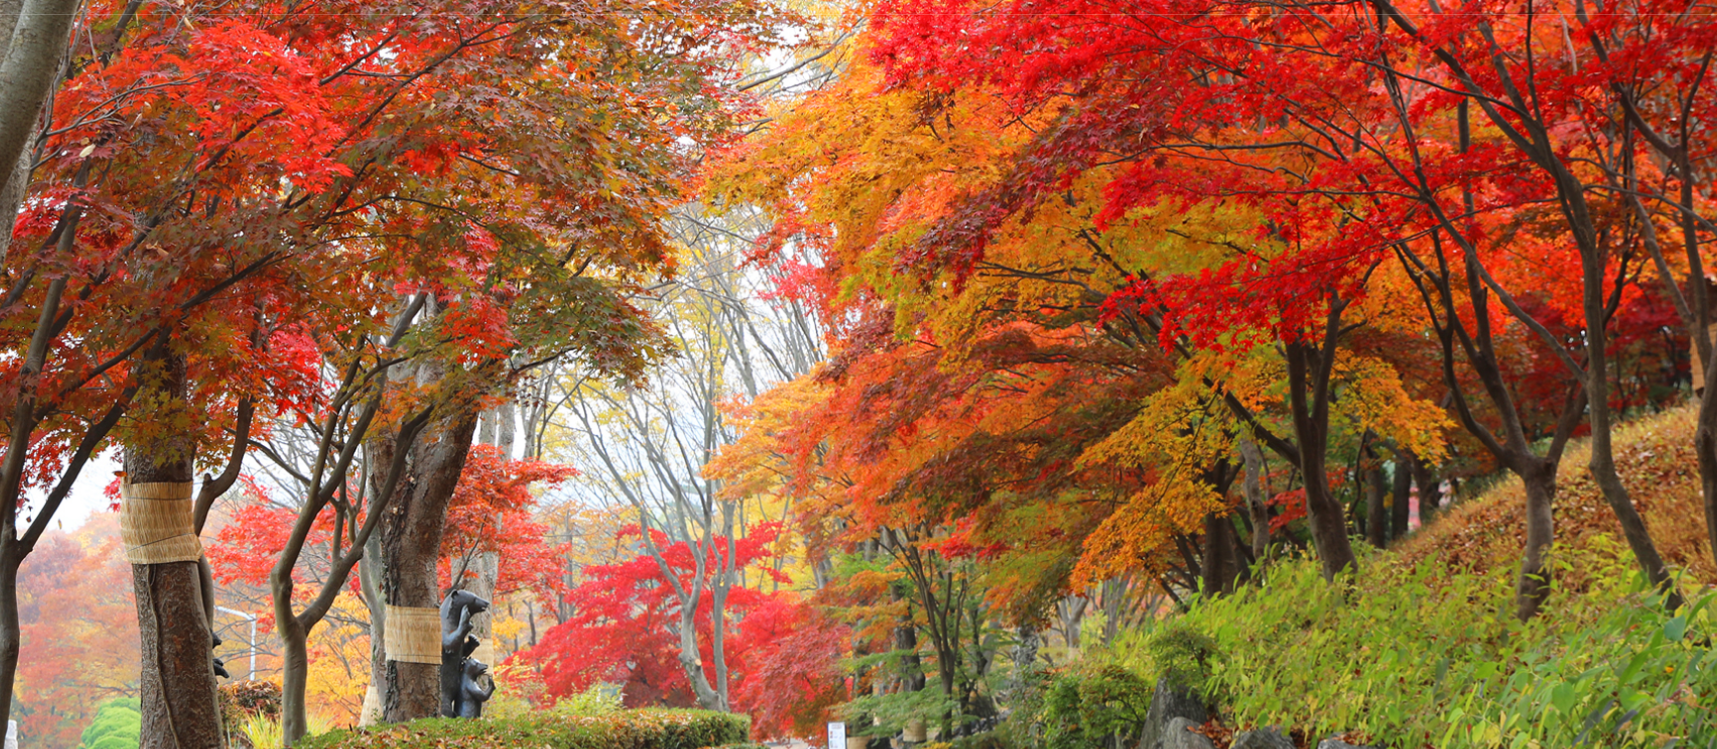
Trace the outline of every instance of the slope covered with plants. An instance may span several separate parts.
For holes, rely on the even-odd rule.
[[[1339,734],[1356,743],[1396,747],[1574,746],[1703,745],[1717,739],[1717,711],[1708,698],[1717,688],[1717,665],[1708,657],[1717,619],[1700,537],[1664,533],[1666,557],[1676,561],[1691,604],[1672,611],[1639,573],[1589,483],[1567,476],[1559,520],[1565,531],[1551,557],[1557,575],[1558,614],[1522,622],[1509,615],[1510,565],[1518,556],[1520,525],[1507,517],[1519,505],[1519,483],[1503,480],[1455,506],[1395,548],[1362,555],[1372,573],[1348,586],[1324,586],[1311,559],[1281,559],[1253,586],[1234,596],[1205,599],[1126,634],[1049,680],[1030,720],[1049,728],[1051,745],[1078,746],[1139,729],[1155,680],[1163,676],[1203,691],[1217,712],[1207,731],[1219,744],[1247,727],[1276,726],[1304,743]],[[1624,477],[1639,486],[1642,510],[1655,528],[1675,522],[1698,495],[1690,487],[1697,468],[1686,440],[1694,426],[1692,408],[1683,406],[1627,422],[1618,429],[1617,454],[1652,458],[1622,461]]]

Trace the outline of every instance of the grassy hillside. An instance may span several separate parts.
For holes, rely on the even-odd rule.
[[[1337,733],[1389,747],[1717,746],[1717,664],[1711,663],[1711,560],[1703,532],[1695,462],[1689,448],[1694,413],[1680,409],[1631,422],[1617,434],[1618,456],[1625,478],[1666,557],[1685,571],[1680,583],[1691,604],[1673,613],[1645,588],[1611,514],[1584,470],[1585,446],[1575,446],[1565,460],[1557,506],[1558,544],[1553,558],[1558,580],[1544,615],[1524,625],[1510,616],[1513,576],[1521,542],[1519,483],[1506,481],[1443,515],[1437,523],[1391,550],[1364,555],[1363,574],[1349,585],[1325,585],[1310,559],[1276,563],[1264,584],[1224,600],[1206,602],[1115,649],[1108,657],[1148,678],[1177,667],[1162,642],[1206,642],[1210,650],[1191,654],[1230,727],[1283,726],[1304,741]]]
[[[1698,481],[1697,463],[1691,444],[1697,409],[1691,404],[1619,424],[1615,434],[1616,460],[1619,471],[1667,561],[1698,581],[1717,582],[1717,573],[1706,537]],[[1395,550],[1409,564],[1434,555],[1452,569],[1469,571],[1516,564],[1525,539],[1520,513],[1524,500],[1521,481],[1509,475],[1477,498],[1460,504]],[[1620,531],[1612,513],[1586,469],[1590,446],[1583,440],[1570,445],[1560,467],[1555,513],[1558,541],[1575,549],[1584,548],[1592,538],[1620,539]]]

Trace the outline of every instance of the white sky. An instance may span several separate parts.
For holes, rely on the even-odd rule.
[[[82,526],[93,513],[108,512],[109,502],[102,491],[114,479],[114,472],[120,469],[116,452],[108,451],[92,458],[85,466],[55,516],[55,523],[49,527],[70,532]],[[44,491],[27,492],[27,502],[23,517],[33,517],[35,509],[39,507]]]

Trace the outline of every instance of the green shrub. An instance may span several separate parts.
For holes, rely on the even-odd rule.
[[[1150,632],[1145,642],[1145,651],[1151,671],[1158,677],[1166,678],[1177,688],[1206,694],[1211,671],[1222,659],[1215,639],[1177,620],[1172,620]]]
[[[1283,562],[1272,568],[1263,586],[1196,606],[1179,621],[1211,638],[1223,657],[1212,664],[1208,687],[1233,725],[1282,725],[1314,736],[1352,730],[1382,746],[1484,747],[1643,746],[1717,746],[1717,716],[1710,697],[1717,693],[1717,666],[1709,652],[1715,624],[1709,593],[1672,613],[1644,587],[1624,546],[1606,537],[1595,537],[1582,550],[1555,549],[1558,580],[1581,580],[1580,591],[1554,590],[1541,616],[1523,625],[1512,616],[1512,570],[1504,568],[1457,574],[1432,557],[1409,569],[1378,553],[1362,561],[1365,575],[1354,585],[1328,585],[1310,561]]]
[[[252,713],[241,722],[236,732],[242,736],[242,740],[252,749],[278,749],[282,746],[284,734],[281,722],[264,714]]]
[[[116,698],[101,705],[81,736],[81,746],[85,749],[138,749],[140,733],[140,701],[136,698]]]
[[[518,717],[471,720],[435,718],[370,729],[335,730],[295,745],[307,749],[476,749],[526,747],[537,749],[700,749],[747,741],[751,721],[744,715],[694,710],[645,709],[619,711],[597,716],[565,715],[546,711]]]
[[[1015,749],[1015,744],[1013,738],[1008,732],[999,730],[992,730],[969,736],[957,737],[951,742],[952,749]]]
[[[559,698],[551,709],[554,714],[566,716],[599,716],[613,714],[624,710],[622,691],[618,687],[602,684],[594,684],[583,693]]]
[[[1154,687],[1137,673],[1114,663],[1091,663],[1059,673],[1046,689],[1040,719],[1044,742],[1049,749],[1100,749],[1113,746],[1113,738],[1118,736],[1125,745],[1140,734],[1149,707]]]

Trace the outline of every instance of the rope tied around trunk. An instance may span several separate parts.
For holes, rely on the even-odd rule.
[[[387,660],[439,665],[442,659],[440,610],[435,607],[411,607],[388,604],[385,608],[384,648]]]
[[[203,555],[203,548],[195,531],[192,492],[193,483],[188,482],[153,482],[121,485],[120,530],[127,561],[133,564],[156,564],[199,560]]]

